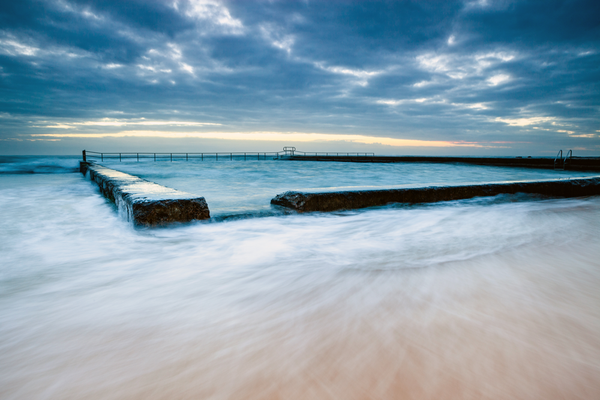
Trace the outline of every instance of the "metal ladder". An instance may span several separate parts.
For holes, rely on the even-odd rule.
[[[564,158],[563,157],[563,152],[561,148],[558,153],[554,160],[554,169],[557,170],[563,170],[567,169],[567,166],[571,163],[572,155],[572,150],[569,150]]]

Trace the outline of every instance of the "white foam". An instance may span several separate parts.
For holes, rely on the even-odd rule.
[[[599,393],[600,351],[600,198],[514,201],[513,196],[452,202],[422,207],[394,208],[330,214],[295,215],[198,224],[155,230],[133,230],[79,174],[19,176],[20,184],[5,185],[0,194],[0,255],[0,398],[146,398],[264,399],[355,398],[596,398]]]

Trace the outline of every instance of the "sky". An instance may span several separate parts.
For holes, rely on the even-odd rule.
[[[560,148],[581,156],[600,155],[600,1],[366,1],[66,0],[0,1],[0,154],[76,154],[85,149],[95,151],[276,151],[287,145],[306,151],[366,151],[380,154],[513,155],[554,156]]]

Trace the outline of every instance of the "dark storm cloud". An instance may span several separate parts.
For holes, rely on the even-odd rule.
[[[412,139],[482,142],[521,141],[562,143],[598,151],[600,96],[600,4],[594,1],[497,1],[437,2],[407,1],[261,1],[108,1],[42,0],[0,3],[0,125],[4,139],[59,129],[41,127],[104,118],[195,121],[216,123],[223,131],[288,131],[361,134]],[[78,125],[79,132],[94,132],[112,128]]]

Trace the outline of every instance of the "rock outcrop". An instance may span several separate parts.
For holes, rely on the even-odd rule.
[[[82,163],[80,165],[80,171],[98,185],[100,191],[106,198],[115,203],[120,211],[137,226],[153,227],[166,225],[176,222],[188,222],[194,220],[201,220],[210,218],[208,206],[203,197],[196,197],[192,194],[165,187],[138,177],[114,170],[92,163]]]
[[[506,183],[495,183],[476,185],[429,187],[400,189],[306,193],[289,191],[278,195],[271,200],[272,204],[294,209],[300,212],[347,210],[385,205],[392,203],[425,203],[455,200],[484,196],[494,196],[500,194],[507,194],[524,193],[563,197],[574,197],[594,195],[600,194],[600,176],[589,178],[561,179],[542,181],[525,181]]]

